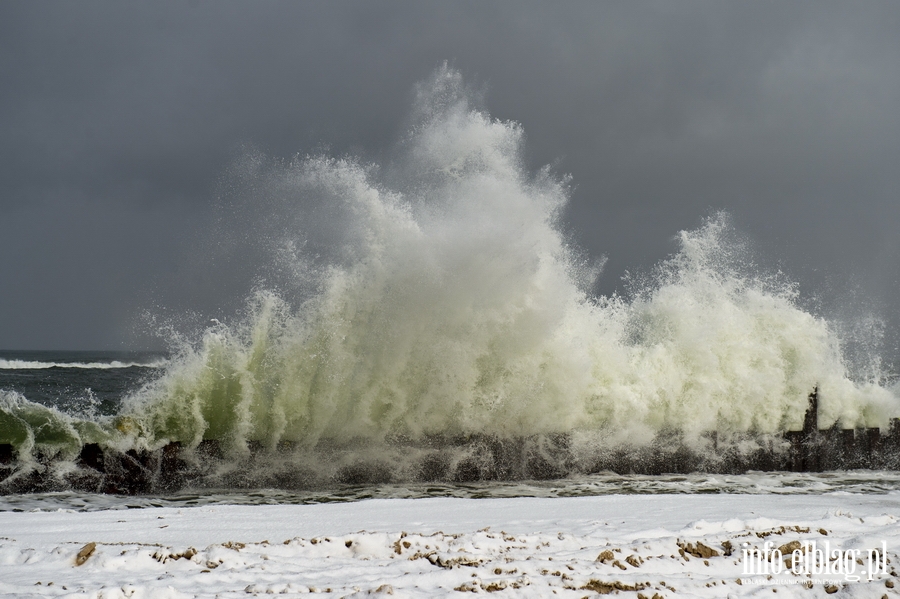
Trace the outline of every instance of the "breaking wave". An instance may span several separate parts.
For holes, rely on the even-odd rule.
[[[296,227],[281,233],[276,261],[297,283],[256,291],[239,323],[211,325],[196,343],[181,345],[160,377],[125,399],[117,417],[87,424],[7,393],[0,404],[0,418],[24,423],[16,440],[0,439],[32,449],[51,428],[35,425],[42,418],[59,420],[57,438],[88,439],[111,446],[157,448],[174,441],[195,449],[206,439],[220,442],[225,455],[245,456],[250,448],[292,448],[288,461],[298,466],[318,451],[344,449],[370,456],[380,447],[390,463],[413,451],[397,446],[436,448],[468,439],[552,439],[565,436],[569,454],[626,444],[640,446],[674,430],[690,444],[715,431],[719,436],[764,435],[801,427],[809,392],[819,386],[820,425],[883,427],[900,412],[897,394],[880,371],[863,379],[846,366],[835,326],[800,307],[796,285],[755,265],[725,214],[715,214],[695,230],[678,233],[679,251],[650,272],[631,277],[625,294],[598,298],[589,292],[599,272],[562,233],[558,221],[568,199],[568,182],[545,170],[530,174],[522,165],[523,132],[519,124],[497,120],[472,105],[459,73],[445,67],[418,88],[413,124],[393,164],[380,167],[349,158],[312,156],[281,162],[250,155],[241,169],[242,189],[276,198],[282,212],[266,218]],[[316,463],[339,460],[330,452]]]

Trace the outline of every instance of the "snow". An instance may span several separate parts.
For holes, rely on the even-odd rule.
[[[714,495],[619,495],[574,498],[422,499],[384,499],[312,505],[239,506],[219,505],[189,508],[155,508],[85,512],[0,512],[0,597],[247,597],[256,595],[325,593],[329,596],[445,597],[467,592],[495,592],[500,597],[579,597],[609,594],[630,597],[852,597],[900,597],[900,583],[895,572],[900,544],[900,494],[791,496],[718,494]],[[820,550],[832,554],[825,571],[803,571],[803,560]],[[788,557],[798,546],[798,574],[772,561],[772,552],[781,546]],[[767,560],[751,558],[753,550],[765,551]],[[886,563],[874,550],[886,547]]]

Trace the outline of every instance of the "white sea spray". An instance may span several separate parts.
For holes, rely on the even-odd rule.
[[[591,277],[556,223],[568,197],[567,183],[544,171],[530,175],[521,164],[523,133],[519,124],[499,121],[472,107],[458,72],[445,68],[418,89],[417,121],[410,130],[392,187],[379,179],[380,169],[347,158],[307,157],[261,170],[260,181],[300,197],[322,198],[341,232],[332,260],[314,272],[318,292],[303,301],[264,289],[252,296],[245,320],[230,326],[216,325],[160,379],[129,400],[127,411],[150,437],[196,444],[204,437],[225,440],[239,446],[253,439],[272,447],[285,440],[311,448],[321,441],[344,443],[441,435],[489,434],[502,437],[579,432],[601,433],[607,440],[649,441],[662,429],[677,429],[694,439],[707,430],[770,433],[800,427],[808,393],[819,385],[822,426],[885,426],[898,407],[894,393],[878,384],[854,382],[842,359],[839,339],[829,322],[799,308],[795,285],[752,264],[725,214],[715,214],[696,230],[679,233],[680,251],[633,285],[628,297],[591,297],[586,290]]]
[[[810,391],[819,387],[819,427],[885,427],[900,411],[896,390],[885,386],[883,376],[854,376],[843,357],[838,327],[801,307],[794,283],[757,265],[725,214],[713,214],[695,230],[678,233],[679,251],[645,275],[632,277],[627,294],[596,298],[589,292],[600,268],[585,261],[558,223],[569,196],[568,181],[545,169],[532,174],[522,165],[523,131],[518,124],[495,119],[474,106],[458,72],[445,67],[419,87],[410,129],[392,165],[378,166],[348,157],[305,156],[283,163],[254,153],[243,163],[244,193],[269,194],[253,216],[271,228],[284,223],[272,260],[289,281],[261,287],[249,298],[243,317],[226,325],[215,320],[194,342],[181,342],[160,376],[125,398],[118,417],[96,424],[4,395],[0,417],[16,425],[0,431],[0,443],[16,444],[20,454],[69,438],[73,456],[84,442],[155,449],[174,441],[193,449],[205,439],[220,441],[227,455],[246,456],[249,446],[295,449],[288,459],[295,470],[338,469],[362,458],[392,464],[384,478],[414,478],[429,451],[452,445],[465,447],[449,457],[449,472],[465,460],[479,460],[478,439],[528,439],[525,449],[553,461],[553,447],[563,447],[587,468],[599,448],[646,445],[674,431],[687,444],[702,448],[708,433],[717,432],[720,442],[800,428]],[[354,449],[352,457],[327,453],[332,448]]]

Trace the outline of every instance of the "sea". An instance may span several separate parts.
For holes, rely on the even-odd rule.
[[[850,470],[812,473],[752,471],[740,474],[703,473],[659,474],[587,473],[574,471],[550,480],[477,480],[465,482],[443,480],[364,483],[348,483],[335,480],[304,489],[241,485],[230,488],[213,484],[199,484],[171,490],[126,495],[61,488],[53,491],[19,492],[0,491],[0,511],[90,511],[172,506],[305,504],[355,501],[378,498],[458,497],[463,498],[542,497],[571,497],[622,494],[771,494],[782,495],[861,494],[900,494],[900,470]],[[122,408],[123,399],[149,385],[169,367],[171,358],[166,353],[111,351],[0,351],[0,389],[23,396],[55,410],[101,421],[113,418]]]
[[[250,152],[224,176],[221,225],[210,228],[208,249],[226,252],[210,263],[236,266],[251,254],[259,264],[242,310],[186,332],[170,321],[159,327],[167,352],[0,351],[0,509],[95,509],[216,503],[291,503],[358,500],[375,497],[544,497],[633,493],[897,493],[900,476],[893,470],[854,470],[804,474],[783,472],[784,432],[801,430],[811,392],[818,398],[818,427],[888,429],[900,413],[898,378],[879,353],[877,318],[868,329],[829,319],[779,268],[768,268],[725,213],[712,213],[675,237],[677,251],[656,265],[629,273],[617,293],[596,294],[604,263],[581,252],[563,224],[572,182],[548,169],[530,171],[524,167],[524,132],[519,124],[495,119],[477,104],[458,71],[445,66],[417,87],[410,127],[385,165],[350,156],[299,155],[286,161]],[[237,229],[236,239],[215,238]]]

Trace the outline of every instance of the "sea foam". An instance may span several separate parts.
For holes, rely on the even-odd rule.
[[[725,214],[714,214],[699,229],[679,233],[679,252],[632,285],[627,297],[591,297],[592,272],[561,232],[557,222],[568,199],[568,185],[545,170],[530,175],[521,164],[523,132],[519,124],[499,121],[472,107],[458,71],[444,68],[418,90],[415,122],[402,148],[399,170],[406,178],[390,186],[379,178],[379,170],[348,158],[305,157],[286,164],[273,163],[255,173],[257,183],[323,202],[341,229],[330,263],[318,266],[316,293],[301,300],[261,290],[251,300],[244,322],[207,329],[200,344],[185,353],[165,375],[129,400],[126,410],[150,436],[195,444],[205,437],[240,443],[255,439],[272,447],[284,439],[310,448],[324,439],[333,442],[479,433],[506,436],[600,430],[608,439],[648,440],[665,427],[696,435],[710,430],[773,432],[800,427],[809,391],[819,385],[822,424],[885,426],[899,405],[893,392],[873,382],[853,381],[842,360],[839,339],[827,321],[799,308],[796,287],[751,265]]]

